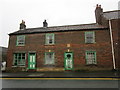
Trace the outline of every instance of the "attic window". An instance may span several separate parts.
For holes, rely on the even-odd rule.
[[[25,44],[25,36],[24,35],[20,35],[18,36],[17,37],[17,46],[24,46]]]
[[[54,33],[50,33],[46,34],[46,40],[45,40],[47,45],[55,44],[54,43]]]

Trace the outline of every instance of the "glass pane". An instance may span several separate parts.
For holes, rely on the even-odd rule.
[[[21,64],[21,60],[19,58],[18,61],[18,65]]]
[[[53,35],[49,35],[49,39],[52,39]]]
[[[49,38],[49,43],[52,44],[53,43],[51,38],[50,40]]]
[[[93,33],[87,33],[86,36],[89,37],[93,37]]]
[[[17,62],[15,62],[14,65],[17,65]]]
[[[96,63],[95,58],[95,53],[94,52],[91,52],[87,53],[87,64],[95,64]]]
[[[25,64],[25,60],[23,60],[25,59],[21,60],[21,64],[24,65]]]
[[[46,34],[46,44],[53,44],[53,40],[54,38],[53,34]]]
[[[94,34],[93,36],[94,33],[93,32],[90,32],[86,33],[86,42],[89,43],[93,43],[94,41],[93,42],[94,38]]]
[[[22,53],[22,56],[25,57],[25,53]]]
[[[68,53],[67,58],[70,59],[71,57],[70,53],[69,55]]]
[[[25,64],[25,53],[18,53],[14,54],[15,58],[14,56],[14,65],[21,65]]]
[[[25,56],[23,56],[22,59],[25,59]]]
[[[17,57],[16,55],[14,59],[17,59]]]
[[[24,36],[18,36],[18,40],[17,41],[19,42],[17,43],[21,45],[24,44],[25,39]]]
[[[53,37],[54,36],[50,35],[49,38],[49,43],[52,44],[53,42],[52,36]]]
[[[53,53],[46,53],[46,64],[53,64]]]

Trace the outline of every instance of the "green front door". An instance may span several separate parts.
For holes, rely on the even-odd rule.
[[[28,58],[28,69],[35,69],[36,67],[36,54],[34,53],[29,53]]]
[[[73,53],[71,52],[65,52],[64,57],[64,64],[65,70],[73,70]]]

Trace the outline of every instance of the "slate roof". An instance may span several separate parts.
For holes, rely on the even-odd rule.
[[[68,31],[75,31],[88,30],[98,30],[108,28],[101,25],[94,23],[92,24],[88,24],[74,25],[58,26],[49,27],[45,28],[46,27],[32,28],[28,28],[24,30],[19,30],[15,32],[8,34],[10,35],[14,35],[27,34],[40,33],[51,32],[55,32]]]
[[[107,20],[112,19],[119,19],[120,17],[120,10],[114,10],[116,11],[112,11],[104,12],[103,14],[103,18],[104,16]]]

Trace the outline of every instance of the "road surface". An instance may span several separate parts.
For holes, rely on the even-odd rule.
[[[88,78],[82,79],[67,79],[63,78],[62,80],[62,78],[58,79],[53,78],[53,79],[46,78],[42,79],[38,78],[40,79],[30,78],[27,79],[23,78],[18,78],[10,79],[12,78],[8,78],[6,79],[0,79],[1,80],[2,80],[2,88],[117,88],[119,87],[118,83],[119,85],[119,81],[117,80],[107,79],[101,78],[103,79],[92,79]]]

